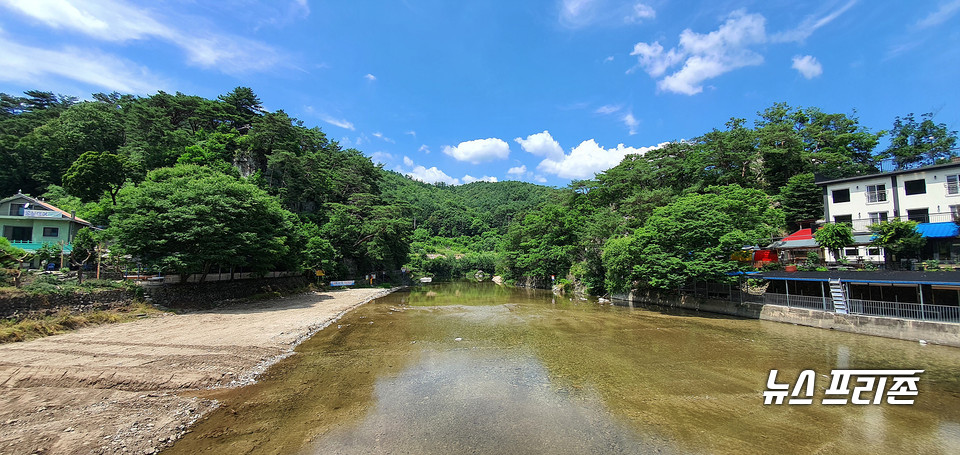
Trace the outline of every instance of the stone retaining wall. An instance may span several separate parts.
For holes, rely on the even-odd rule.
[[[660,306],[728,315],[746,318],[788,323],[833,330],[913,341],[923,340],[929,343],[960,347],[960,324],[954,323],[923,321],[873,316],[841,314],[825,311],[746,302],[742,303],[686,296],[662,295],[655,293],[638,293],[632,292],[628,294],[613,294],[613,299],[633,303],[650,304]]]
[[[257,295],[272,294],[282,295],[302,291],[313,281],[303,276],[251,279],[197,283],[144,285],[147,302],[171,308],[182,309],[208,309],[217,307],[225,302],[252,297]]]
[[[135,299],[136,295],[133,291],[117,289],[88,293],[78,293],[63,295],[54,294],[38,296],[30,296],[0,297],[0,317],[7,319],[22,319],[28,317],[37,317],[50,315],[65,310],[79,313],[106,309],[131,303]]]

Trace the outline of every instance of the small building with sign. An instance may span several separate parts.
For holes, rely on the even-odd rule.
[[[59,244],[63,245],[66,252],[71,251],[71,243],[78,230],[84,227],[92,227],[91,223],[41,200],[23,194],[18,192],[16,195],[0,200],[0,235],[10,241],[13,246],[29,251],[35,251],[47,243],[55,245]]]

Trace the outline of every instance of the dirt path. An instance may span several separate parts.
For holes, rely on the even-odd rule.
[[[0,345],[0,453],[153,453],[178,438],[191,423],[217,405],[213,401],[177,395],[183,390],[238,386],[250,382],[265,368],[290,353],[297,344],[356,306],[390,292],[382,289],[355,289],[301,295],[212,311],[163,316],[129,323],[94,327],[28,342]]]

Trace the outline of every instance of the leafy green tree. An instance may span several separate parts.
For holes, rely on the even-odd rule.
[[[935,164],[947,160],[956,155],[957,131],[950,131],[944,123],[936,124],[933,120],[933,113],[922,114],[919,123],[915,118],[913,112],[904,117],[896,117],[891,133],[891,142],[889,147],[882,153],[881,157],[893,159],[897,169],[907,169],[925,165]]]
[[[854,241],[852,227],[844,223],[829,223],[818,229],[814,234],[814,238],[819,245],[831,251],[836,261],[841,261],[843,257],[841,251],[845,247],[851,245]]]
[[[190,273],[201,273],[204,278],[213,266],[241,266],[260,271],[270,271],[288,254],[287,233],[292,232],[294,216],[281,208],[278,202],[261,189],[232,176],[225,175],[210,169],[191,165],[152,170],[138,187],[125,187],[120,194],[116,213],[111,218],[110,232],[115,237],[117,247],[147,263],[159,265],[163,270],[180,274],[185,279]]]
[[[99,200],[105,192],[109,195],[114,206],[117,202],[116,197],[127,179],[130,165],[126,157],[115,153],[92,151],[81,154],[63,176],[63,188],[87,202]]]
[[[83,270],[87,262],[95,258],[101,249],[100,244],[102,241],[102,233],[93,230],[89,228],[81,228],[75,235],[71,243],[72,249],[70,255],[70,264],[76,268],[77,274],[78,284],[82,284],[83,280]]]
[[[643,288],[671,289],[695,279],[702,280],[725,281],[727,272],[742,269],[742,264],[732,260],[730,256],[746,247],[760,243],[782,228],[784,222],[782,211],[772,207],[771,198],[759,190],[743,188],[737,185],[707,188],[707,194],[691,194],[682,196],[673,203],[655,210],[643,227],[624,240],[609,240],[603,258],[607,272],[607,283],[613,291],[627,291],[624,286],[634,283]]]
[[[780,196],[786,220],[791,226],[796,227],[800,221],[816,220],[823,216],[823,197],[821,188],[815,184],[814,173],[802,173],[789,178],[786,184],[781,190]]]
[[[15,247],[4,237],[0,237],[0,267],[10,270],[10,274],[14,276],[14,284],[17,289],[21,286],[21,280],[23,269],[23,262],[29,260],[32,256],[32,254],[22,249]]]
[[[926,243],[926,239],[916,230],[917,222],[913,221],[904,221],[897,219],[886,221],[869,226],[870,231],[875,234],[872,241],[873,245],[884,249],[884,262],[889,267],[898,268],[897,260],[904,257],[916,257]]]

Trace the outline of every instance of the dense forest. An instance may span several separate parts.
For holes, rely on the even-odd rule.
[[[32,90],[20,96],[0,94],[0,194],[8,196],[19,191],[40,197],[104,229],[81,236],[74,251],[108,251],[115,262],[132,261],[169,274],[205,273],[226,268],[252,271],[324,269],[329,277],[353,278],[377,271],[397,279],[400,270],[452,279],[482,270],[511,280],[559,278],[560,284],[599,294],[641,288],[674,288],[694,278],[723,280],[727,273],[750,265],[733,259],[744,246],[761,245],[805,222],[822,217],[822,198],[814,181],[877,172],[881,161],[905,169],[941,161],[955,155],[956,132],[934,122],[931,115],[897,117],[889,131],[871,131],[853,116],[776,104],[759,113],[751,126],[741,117],[693,139],[670,143],[642,155],[628,155],[618,166],[560,189],[513,181],[452,186],[419,182],[379,167],[357,149],[343,149],[317,128],[309,128],[280,110],[268,113],[252,89],[240,87],[215,99],[160,92],[150,97],[97,93],[88,101]],[[882,151],[876,149],[884,134],[891,145]]]

